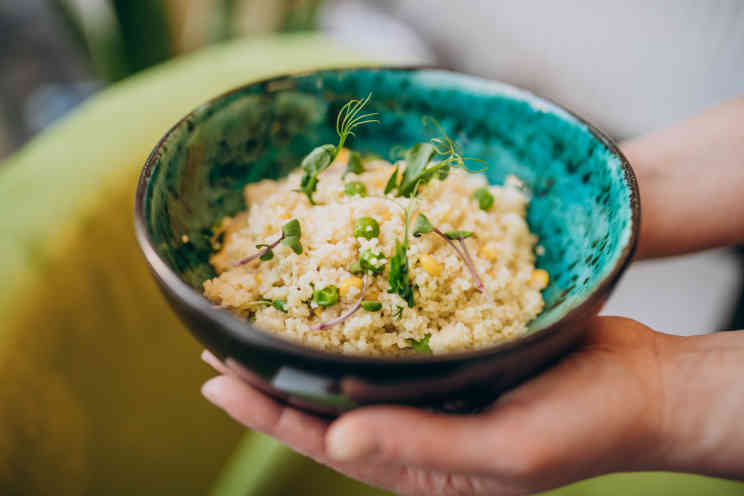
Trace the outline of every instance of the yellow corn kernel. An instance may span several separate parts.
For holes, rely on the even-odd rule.
[[[532,273],[530,280],[530,285],[536,289],[540,289],[541,290],[547,287],[549,282],[549,276],[548,272],[543,269],[535,269]]]
[[[443,269],[442,265],[436,262],[433,258],[426,254],[422,254],[419,258],[422,266],[426,272],[432,276],[436,276],[440,275]]]
[[[345,297],[346,295],[352,287],[356,287],[360,292],[363,286],[363,282],[361,278],[355,277],[348,277],[342,281],[339,287],[339,293],[341,297]]]
[[[256,284],[261,284],[262,281],[262,277],[258,274],[256,274],[255,277]]]
[[[481,247],[480,254],[486,259],[492,261],[497,258],[499,254],[499,250],[497,245],[493,243],[488,243]]]
[[[321,307],[317,307],[313,309],[313,312],[315,316],[320,316],[323,310]]]

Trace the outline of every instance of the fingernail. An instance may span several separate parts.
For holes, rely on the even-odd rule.
[[[331,428],[327,438],[327,451],[329,456],[333,459],[340,462],[346,462],[369,456],[377,449],[376,441],[370,433],[366,431],[361,431],[354,429],[353,425],[341,424]]]
[[[201,354],[200,358],[204,362],[211,367],[219,371],[220,361],[209,351],[205,349]]]
[[[212,403],[219,404],[219,391],[221,387],[220,382],[220,376],[211,379],[204,383],[201,389],[202,395]]]

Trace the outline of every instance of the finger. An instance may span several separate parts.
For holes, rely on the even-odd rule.
[[[295,451],[346,475],[373,485],[393,489],[404,487],[411,488],[416,487],[418,483],[410,471],[386,465],[364,463],[358,464],[339,463],[329,459],[325,451],[324,438],[328,423],[308,414],[304,414],[292,408],[278,403],[234,376],[224,375],[213,378],[203,386],[202,391],[205,397],[241,424],[268,435],[285,444]]]
[[[235,420],[246,426],[275,438],[291,447],[302,454],[314,457],[324,456],[324,438],[328,422],[279,403],[232,375],[221,375],[209,380],[202,388],[203,395],[210,401],[222,409]]]
[[[439,470],[469,473],[490,473],[495,466],[494,458],[514,450],[499,451],[498,446],[504,443],[499,438],[505,427],[496,420],[483,415],[463,416],[436,414],[413,408],[387,406],[366,408],[346,414],[332,424],[326,438],[326,449],[331,459],[342,462],[360,462],[364,460],[374,463],[383,462],[402,465],[411,465]]]

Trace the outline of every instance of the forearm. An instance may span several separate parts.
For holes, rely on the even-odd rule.
[[[669,338],[662,368],[661,379],[664,385],[664,413],[662,427],[663,431],[658,439],[663,440],[659,455],[661,469],[700,473],[737,479],[744,479],[744,424],[741,417],[744,411],[744,383],[740,378],[744,361],[744,331],[739,331],[684,338]]]
[[[621,147],[638,176],[642,207],[641,235],[639,239],[638,258],[644,258],[677,254],[706,248],[744,242],[744,96],[712,109],[699,116],[659,132],[623,143]]]

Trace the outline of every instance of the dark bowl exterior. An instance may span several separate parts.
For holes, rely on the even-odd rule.
[[[545,369],[576,346],[583,337],[587,320],[599,311],[603,302],[600,297],[580,315],[562,322],[548,332],[536,334],[534,339],[522,341],[519,346],[477,357],[466,357],[439,363],[396,364],[392,363],[367,364],[333,363],[269,346],[265,347],[248,344],[235,339],[213,320],[194,310],[159,280],[160,287],[173,309],[201,344],[218,357],[243,380],[278,399],[304,410],[331,416],[360,406],[383,403],[416,405],[436,411],[455,413],[475,413],[488,406],[502,392]]]
[[[295,344],[258,330],[210,303],[174,272],[159,254],[148,229],[145,211],[151,175],[168,135],[185,122],[189,122],[190,115],[176,125],[155,147],[140,177],[135,204],[135,228],[138,240],[155,279],[170,305],[196,338],[245,381],[288,404],[324,415],[334,415],[360,406],[379,403],[412,404],[441,411],[458,412],[475,412],[491,403],[499,393],[538,373],[577,346],[585,334],[587,322],[598,313],[633,256],[639,230],[640,206],[636,180],[630,165],[612,141],[597,129],[569,112],[565,111],[587,127],[595,139],[620,160],[628,186],[632,213],[631,235],[611,271],[581,303],[549,326],[526,336],[479,351],[400,360],[387,358],[363,357],[325,353]],[[394,71],[419,69],[389,68]],[[281,78],[260,82],[265,84]]]

